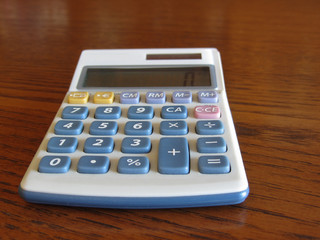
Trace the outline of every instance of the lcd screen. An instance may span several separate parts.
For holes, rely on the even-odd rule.
[[[195,67],[151,68],[114,68],[92,67],[85,67],[82,72],[81,79],[79,86],[81,88],[91,87],[95,88],[104,87],[138,87],[142,88],[149,87],[170,87],[193,86],[211,86],[210,67]]]

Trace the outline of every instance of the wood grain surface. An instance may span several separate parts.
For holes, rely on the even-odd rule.
[[[0,0],[0,211],[0,239],[252,239],[320,239],[320,163],[320,1],[314,0],[244,1],[189,1],[185,0],[89,1],[38,0],[34,1]],[[179,47],[217,47],[221,52],[227,92],[250,186],[250,195],[244,203],[232,206],[180,209],[150,210],[123,210],[67,207],[31,204],[21,199],[17,192],[19,184],[28,166],[68,89],[80,52],[85,49],[148,48],[175,48]]]

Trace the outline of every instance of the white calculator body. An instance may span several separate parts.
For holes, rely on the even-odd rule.
[[[86,50],[82,52],[69,89],[51,125],[29,167],[19,187],[19,193],[27,201],[37,203],[77,206],[116,208],[170,208],[207,206],[237,204],[243,202],[249,194],[249,188],[238,142],[225,90],[220,55],[217,49],[196,48],[192,49],[134,49],[112,50]]]

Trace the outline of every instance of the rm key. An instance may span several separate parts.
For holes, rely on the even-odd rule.
[[[204,105],[200,106],[196,106],[194,110],[194,116],[199,119],[216,119],[220,118],[220,110],[218,106],[212,105]]]

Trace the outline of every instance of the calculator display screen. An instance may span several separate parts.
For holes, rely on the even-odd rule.
[[[141,88],[150,87],[169,87],[192,86],[211,86],[210,68],[207,66],[203,66],[199,67],[189,67],[145,68],[108,68],[86,67],[83,70],[80,79],[79,88],[93,87],[143,87]]]

